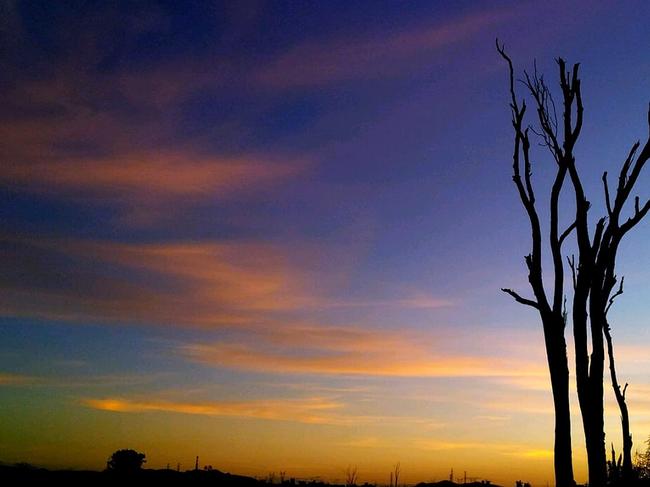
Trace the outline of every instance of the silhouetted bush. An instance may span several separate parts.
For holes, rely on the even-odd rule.
[[[139,471],[144,463],[146,462],[146,455],[131,449],[122,449],[113,453],[107,462],[107,470],[122,473],[131,473]]]

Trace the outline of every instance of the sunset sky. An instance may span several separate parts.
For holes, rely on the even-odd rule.
[[[341,480],[348,465],[358,465],[359,481],[387,483],[394,463],[401,462],[404,483],[448,478],[449,470],[510,485],[516,479],[552,485],[553,413],[539,317],[498,290],[508,286],[530,296],[523,259],[530,246],[528,224],[511,179],[511,134],[506,67],[494,48],[495,37],[504,42],[519,71],[537,66],[555,86],[557,55],[581,64],[585,124],[576,155],[597,215],[603,210],[599,179],[604,167],[616,172],[634,140],[646,140],[650,80],[648,2],[290,1],[176,2],[16,2],[6,0],[0,10],[0,460],[61,468],[103,469],[108,455],[123,447],[146,452],[148,468],[193,467],[195,457],[223,471],[259,476],[286,470],[288,477]],[[626,291],[611,312],[621,382],[626,382],[636,447],[650,435],[650,226],[646,221],[633,232],[620,250],[619,273],[625,276]],[[573,400],[576,478],[585,482],[586,466],[577,400]],[[542,196],[552,174],[552,161],[541,148],[535,154],[534,180]],[[621,444],[618,412],[607,384],[607,443]],[[650,197],[650,170],[636,184],[642,197]],[[570,222],[571,206],[567,197],[562,219]]]

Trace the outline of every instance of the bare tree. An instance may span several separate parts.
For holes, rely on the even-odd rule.
[[[524,128],[524,119],[527,107],[525,101],[517,102],[514,81],[514,71],[512,61],[497,40],[497,50],[506,61],[509,68],[510,105],[514,132],[513,180],[529,220],[532,239],[532,251],[524,258],[528,272],[528,279],[534,295],[534,299],[525,298],[511,289],[502,289],[519,303],[536,309],[541,317],[553,397],[555,419],[554,463],[556,486],[567,487],[575,485],[572,462],[569,392],[569,374],[566,341],[565,337],[566,319],[564,304],[564,268],[561,248],[564,241],[575,227],[574,222],[561,231],[559,221],[559,197],[569,169],[565,158],[556,158],[556,174],[549,197],[550,213],[549,245],[552,258],[553,290],[551,300],[547,296],[542,275],[542,233],[532,181],[529,128]],[[527,85],[535,101],[538,117],[544,134],[548,132],[553,135],[545,139],[547,144],[559,145],[555,133],[558,124],[550,107],[554,106],[550,92],[540,79],[527,77]],[[580,117],[575,126],[569,128],[565,145],[571,149],[580,132],[582,119],[582,111],[580,106]]]
[[[357,468],[358,467],[349,465],[347,468],[346,473],[346,487],[351,487],[356,486],[357,478]]]
[[[400,477],[401,469],[401,464],[402,463],[398,462],[397,463],[394,467],[394,469],[390,476],[391,484],[390,482],[391,487],[398,487],[399,475]],[[394,485],[393,482],[393,478],[394,480]]]
[[[589,473],[589,485],[595,487],[604,486],[606,481],[606,458],[604,424],[604,394],[605,338],[608,346],[610,371],[615,394],[621,413],[624,436],[624,473],[631,475],[631,440],[627,407],[625,403],[625,390],[621,391],[617,381],[611,336],[607,315],[614,298],[623,291],[611,295],[617,282],[615,266],[618,249],[622,238],[641,221],[650,209],[650,199],[641,208],[638,197],[635,198],[633,215],[621,224],[621,213],[642,170],[650,155],[650,139],[635,159],[640,142],[634,144],[620,170],[618,183],[613,202],[611,198],[606,171],[602,177],[607,215],[597,220],[592,236],[589,230],[588,212],[591,206],[587,199],[572,155],[567,161],[575,196],[576,208],[576,229],[579,258],[577,269],[573,257],[569,262],[572,270],[574,286],[573,307],[573,326],[576,363],[576,381],[586,443]],[[574,66],[571,82],[563,60],[559,59],[561,86],[565,102],[565,121],[571,117],[570,102],[574,97],[581,108],[580,83],[577,74],[577,65]],[[590,348],[588,341],[588,328],[591,339]],[[650,125],[650,110],[647,118]]]
[[[578,252],[578,265],[573,256],[569,261],[573,284],[572,317],[576,364],[576,380],[587,452],[589,472],[589,486],[604,487],[606,479],[606,459],[604,425],[604,364],[606,339],[610,360],[609,364],[614,390],[621,413],[624,433],[624,469],[631,473],[631,437],[629,433],[629,419],[625,402],[625,388],[621,390],[617,380],[611,335],[607,315],[615,297],[622,293],[622,281],[618,292],[612,294],[617,281],[615,270],[616,257],[622,238],[643,219],[650,209],[650,199],[642,206],[636,196],[632,215],[621,224],[621,213],[650,154],[650,138],[636,158],[640,142],[634,144],[621,168],[615,195],[611,200],[606,171],[602,177],[607,215],[598,220],[591,236],[588,215],[591,204],[587,199],[576,165],[573,151],[582,127],[583,111],[578,63],[569,71],[564,60],[558,59],[562,100],[562,125],[559,129],[553,98],[542,76],[525,74],[524,83],[535,102],[540,131],[536,132],[548,148],[556,163],[556,175],[550,195],[550,250],[553,262],[554,281],[552,306],[547,300],[541,274],[541,234],[531,179],[528,130],[522,128],[525,109],[525,102],[519,106],[515,97],[512,62],[497,43],[498,52],[507,60],[510,70],[511,107],[515,132],[514,180],[530,221],[533,240],[533,252],[525,258],[535,299],[529,300],[508,289],[503,289],[519,302],[539,309],[543,324],[555,406],[556,422],[555,465],[557,486],[563,485],[569,478],[563,470],[571,454],[557,442],[567,440],[569,423],[563,419],[568,412],[568,395],[565,402],[565,383],[566,345],[564,339],[564,327],[557,324],[557,315],[562,314],[563,278],[561,246],[564,240],[575,228]],[[560,235],[558,229],[558,203],[564,180],[568,173],[575,198],[575,220]],[[520,174],[520,157],[524,158],[524,183]],[[561,387],[559,409],[557,381]],[[553,360],[552,355],[560,353],[561,359]],[[552,341],[549,348],[549,328]],[[564,456],[558,464],[558,454]],[[650,109],[647,120],[650,126]]]
[[[615,271],[617,253],[623,237],[645,217],[650,209],[650,199],[641,207],[639,196],[634,197],[634,209],[630,217],[622,221],[622,211],[629,198],[643,168],[650,157],[650,136],[640,153],[637,153],[641,143],[637,141],[631,148],[619,172],[618,182],[613,200],[611,199],[606,171],[602,177],[607,215],[599,219],[596,225],[589,253],[590,258],[587,279],[589,279],[589,308],[592,339],[592,355],[586,394],[590,407],[595,408],[591,413],[592,425],[594,429],[603,427],[602,369],[604,364],[595,362],[600,356],[594,356],[595,346],[593,336],[600,331],[601,341],[604,334],[607,345],[612,386],[621,414],[623,438],[623,464],[622,471],[625,479],[630,479],[632,474],[632,440],[629,428],[629,416],[625,399],[627,384],[621,390],[616,373],[610,325],[607,316],[615,298],[623,293],[623,278],[621,278],[618,290],[613,292],[618,281]],[[604,452],[604,432],[600,441],[598,436],[592,438],[593,443],[592,448]],[[590,485],[600,486],[605,483],[592,483],[590,474]],[[588,235],[587,227],[578,230]],[[650,106],[648,112],[648,124],[650,128]],[[576,282],[581,282],[579,272]],[[584,362],[584,351],[581,358]],[[579,247],[582,254],[584,248]],[[604,363],[604,352],[602,358]]]

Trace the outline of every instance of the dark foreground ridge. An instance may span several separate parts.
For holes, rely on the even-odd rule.
[[[91,487],[140,486],[160,486],[181,487],[190,486],[250,487],[377,487],[377,484],[364,484],[357,486],[348,486],[341,484],[334,484],[313,480],[309,481],[293,479],[271,483],[266,479],[262,480],[251,477],[221,472],[215,469],[178,471],[169,469],[142,469],[126,473],[107,470],[102,471],[82,470],[50,470],[26,464],[7,465],[0,463],[0,486],[34,485],[41,487],[56,486]],[[436,482],[420,482],[413,487],[504,487],[485,480],[461,483],[445,480]],[[610,483],[611,486],[640,487],[650,487],[650,479],[638,479],[630,484],[618,483]],[[524,482],[517,482],[517,486],[529,486]]]
[[[494,487],[501,487],[500,485],[492,483],[488,481],[478,481],[462,483],[458,483],[447,480],[442,481],[429,483],[419,483],[414,487],[453,487],[457,486],[472,487],[483,487],[487,486]]]
[[[271,485],[281,485],[285,487],[346,487],[338,484],[330,484],[318,481],[297,481],[293,479],[277,484],[270,484],[265,480],[260,480],[250,477],[225,473],[218,470],[191,470],[187,471],[142,469],[127,473],[111,471],[55,470],[49,470],[28,465],[0,465],[0,485],[36,485],[40,487],[59,485],[66,486],[98,486],[102,487],[131,485],[154,486],[208,486],[231,487],[263,487]],[[446,480],[441,482],[427,483],[419,483],[414,487],[452,487],[461,485],[465,487],[502,487],[485,481],[459,484]],[[374,484],[365,484],[360,487],[374,487]]]
[[[125,473],[105,471],[50,470],[29,466],[0,466],[0,485],[35,485],[41,487],[60,485],[65,486],[120,486],[127,485],[158,486],[209,486],[242,487],[260,487],[267,484],[254,478],[226,473],[215,470],[194,470],[182,472],[165,469],[160,470],[144,469],[133,472]]]

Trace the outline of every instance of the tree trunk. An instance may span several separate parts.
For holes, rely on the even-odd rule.
[[[606,455],[604,443],[604,434],[598,432],[597,421],[594,420],[596,432],[592,434],[586,444],[588,460],[589,480],[589,487],[604,487],[606,482]],[[597,416],[596,412],[593,416]]]
[[[555,419],[554,463],[556,483],[556,487],[571,487],[575,486],[572,462],[571,427],[569,396],[569,372],[565,338],[563,332],[565,319],[555,317],[544,327],[546,348],[553,396]]]
[[[573,311],[574,339],[576,362],[576,375],[577,389],[585,437],[585,443],[587,452],[589,487],[604,487],[607,475],[607,470],[604,427],[604,396],[603,391],[604,357],[603,324],[598,308],[598,301],[589,292],[589,286],[593,267],[585,255],[580,256],[584,259],[581,263],[581,274],[574,292]],[[592,312],[589,321],[590,325],[592,354],[590,358],[588,352],[588,346],[587,325],[588,321],[587,304]]]
[[[588,283],[588,273],[591,267],[583,261],[581,265],[581,274],[577,285],[574,290],[573,309],[573,328],[575,352],[577,390],[588,458],[589,484],[601,486],[601,483],[591,484],[598,481],[597,475],[591,473],[600,469],[595,467],[597,458],[591,453],[597,450],[593,445],[598,443],[594,439],[594,415],[594,407],[591,396],[591,384],[589,370],[589,362],[587,324],[588,319],[587,310],[587,302],[589,294]]]
[[[629,417],[627,406],[623,397],[623,401],[619,403],[619,405],[621,412],[621,416],[623,440],[623,477],[624,481],[632,481],[634,476],[633,474],[632,455],[632,450],[633,444],[632,437],[630,432]]]
[[[589,423],[590,434],[586,444],[587,450],[589,473],[589,487],[604,487],[607,479],[607,465],[604,423],[604,341],[603,336],[605,324],[600,310],[606,309],[600,302],[600,296],[595,296],[593,290],[590,297],[590,309],[591,313],[590,320],[592,351],[589,370]]]
[[[623,443],[623,466],[622,477],[625,482],[633,481],[632,452],[633,445],[629,422],[629,414],[626,402],[625,395],[627,384],[621,389],[617,376],[613,348],[613,343],[609,323],[605,322],[604,332],[607,344],[611,380],[613,389],[621,415],[621,420]]]
[[[579,392],[579,396],[581,407],[581,411],[585,436],[585,443],[587,452],[589,487],[604,487],[606,480],[606,458],[604,424],[603,418],[604,414],[603,395],[602,381],[600,388],[595,380],[587,379],[587,387],[583,387]]]

